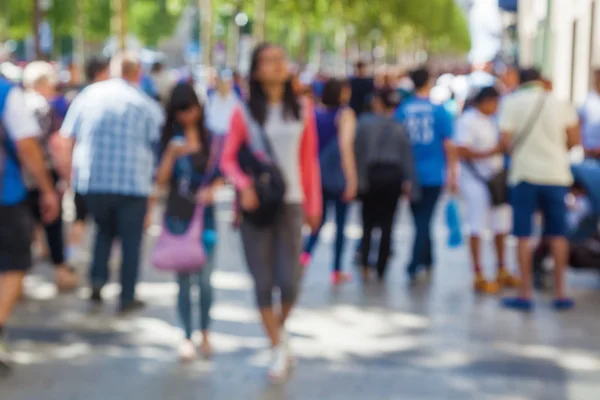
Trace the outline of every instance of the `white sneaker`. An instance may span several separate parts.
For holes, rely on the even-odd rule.
[[[12,362],[7,343],[6,336],[0,336],[0,376],[6,375],[10,373],[12,369]]]
[[[181,362],[191,362],[195,360],[197,356],[196,348],[194,344],[191,340],[186,340],[179,346],[178,355],[179,353],[179,358]]]
[[[286,378],[288,373],[289,361],[288,357],[287,352],[284,345],[280,343],[280,345],[272,349],[272,360],[268,372],[270,381],[275,384],[280,383]]]

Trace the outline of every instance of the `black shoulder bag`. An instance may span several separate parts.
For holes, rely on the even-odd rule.
[[[258,208],[252,211],[247,211],[242,209],[243,218],[254,225],[259,226],[267,226],[272,223],[284,204],[284,198],[286,190],[286,185],[280,169],[277,163],[278,161],[270,140],[263,127],[257,124],[266,152],[270,159],[266,161],[258,159],[252,152],[248,143],[241,148],[238,154],[238,162],[243,171],[252,179],[259,203]],[[247,125],[251,124],[249,113],[246,113]]]
[[[490,193],[491,200],[493,207],[508,203],[508,187],[507,183],[508,175],[508,171],[503,169],[495,174],[489,179],[484,178],[475,167],[471,161],[466,161],[465,164],[477,179],[484,183],[487,187]],[[511,149],[511,153],[513,153],[521,148],[521,147],[529,136],[534,126],[539,119],[546,100],[546,95],[544,92],[538,102],[536,107],[517,137]]]

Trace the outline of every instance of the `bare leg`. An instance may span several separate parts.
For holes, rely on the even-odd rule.
[[[33,242],[38,252],[40,258],[44,259],[48,258],[50,253],[48,247],[46,243],[44,228],[44,226],[37,224],[34,230],[34,238]]]
[[[21,295],[23,282],[25,273],[20,271],[16,271],[14,272],[5,272],[0,278],[0,326],[5,325],[7,322],[13,310]]]
[[[504,268],[506,267],[505,252],[505,243],[506,235],[504,234],[497,234],[494,241],[495,243],[495,247],[497,259],[498,264],[499,268]]]
[[[263,326],[271,342],[272,347],[277,347],[280,343],[280,322],[273,308],[272,307],[268,308],[264,308],[260,309],[261,319],[262,317]]]
[[[282,304],[280,319],[280,326],[282,327],[284,326],[287,319],[291,313],[294,304]]]
[[[481,256],[480,245],[481,241],[478,235],[472,235],[470,238],[470,249],[473,266],[475,274],[481,273]]]
[[[70,235],[70,239],[69,241],[71,246],[75,246],[76,247],[81,245],[85,232],[86,226],[85,222],[81,221],[76,221],[73,225],[71,229]]]
[[[568,240],[563,237],[555,237],[549,239],[553,258],[555,263],[555,299],[566,299],[566,293],[565,274],[568,262],[569,244]]]
[[[202,355],[206,358],[210,358],[212,355],[212,346],[210,342],[210,338],[209,331],[204,329],[201,333],[202,337],[201,348]]]
[[[518,257],[522,283],[519,288],[518,293],[520,298],[527,299],[531,299],[532,295],[532,267],[533,257],[530,244],[530,238],[518,238]]]

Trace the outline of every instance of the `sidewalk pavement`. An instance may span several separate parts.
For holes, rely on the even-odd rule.
[[[469,266],[466,249],[447,250],[440,221],[436,226],[438,266],[431,286],[408,288],[403,269],[411,246],[410,216],[403,210],[396,240],[396,249],[390,278],[386,285],[352,283],[334,290],[327,281],[331,259],[331,232],[325,231],[323,241],[306,276],[299,305],[289,324],[298,364],[287,383],[274,388],[267,383],[265,371],[269,356],[254,304],[250,280],[245,270],[239,237],[231,230],[227,206],[219,212],[221,238],[214,281],[217,294],[213,311],[215,356],[212,361],[180,366],[175,350],[182,337],[175,314],[176,286],[171,277],[152,271],[147,258],[153,237],[147,237],[143,275],[138,294],[150,305],[142,314],[128,318],[115,317],[117,285],[107,287],[108,302],[101,310],[92,310],[85,300],[86,290],[67,296],[56,296],[48,264],[39,263],[27,281],[27,300],[20,306],[11,326],[13,349],[20,365],[11,377],[0,380],[0,400],[161,400],[165,399],[260,400],[354,400],[596,400],[600,398],[600,277],[591,273],[571,274],[570,281],[578,308],[562,315],[551,311],[549,296],[539,295],[536,310],[529,316],[501,309],[497,297],[478,297],[471,293]],[[358,233],[355,214],[347,231],[350,237]],[[347,265],[351,264],[353,244],[347,246]],[[490,242],[485,257],[493,265]]]

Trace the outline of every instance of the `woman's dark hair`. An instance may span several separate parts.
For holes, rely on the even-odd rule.
[[[341,106],[341,96],[343,89],[349,85],[348,81],[340,79],[334,78],[330,78],[325,84],[323,88],[322,97],[322,103],[328,108],[336,108]]]
[[[383,106],[387,109],[393,108],[397,108],[400,104],[402,100],[402,98],[399,92],[387,87],[379,89],[374,92],[372,100],[378,99],[382,102]]]
[[[204,120],[203,107],[199,100],[197,95],[192,85],[185,83],[179,83],[173,89],[168,103],[166,107],[166,118],[160,142],[160,154],[162,154],[168,146],[170,141],[177,135],[182,133],[182,129],[177,120],[177,113],[188,109],[193,106],[200,106],[201,114],[198,123],[198,133],[203,152],[209,152],[209,141],[208,134],[204,126]]]
[[[474,98],[473,101],[474,104],[480,104],[485,101],[491,99],[497,99],[501,96],[499,92],[495,87],[491,86],[489,87],[485,87],[480,90],[479,91]]]
[[[260,57],[264,51],[275,46],[270,43],[262,43],[256,47],[252,55],[249,76],[249,93],[248,106],[251,114],[255,121],[262,126],[266,123],[267,113],[268,101],[262,86],[262,82],[256,79],[256,73],[259,69]],[[284,118],[292,118],[298,120],[301,118],[300,111],[300,104],[293,88],[291,74],[290,77],[285,83],[283,99],[283,112]]]

